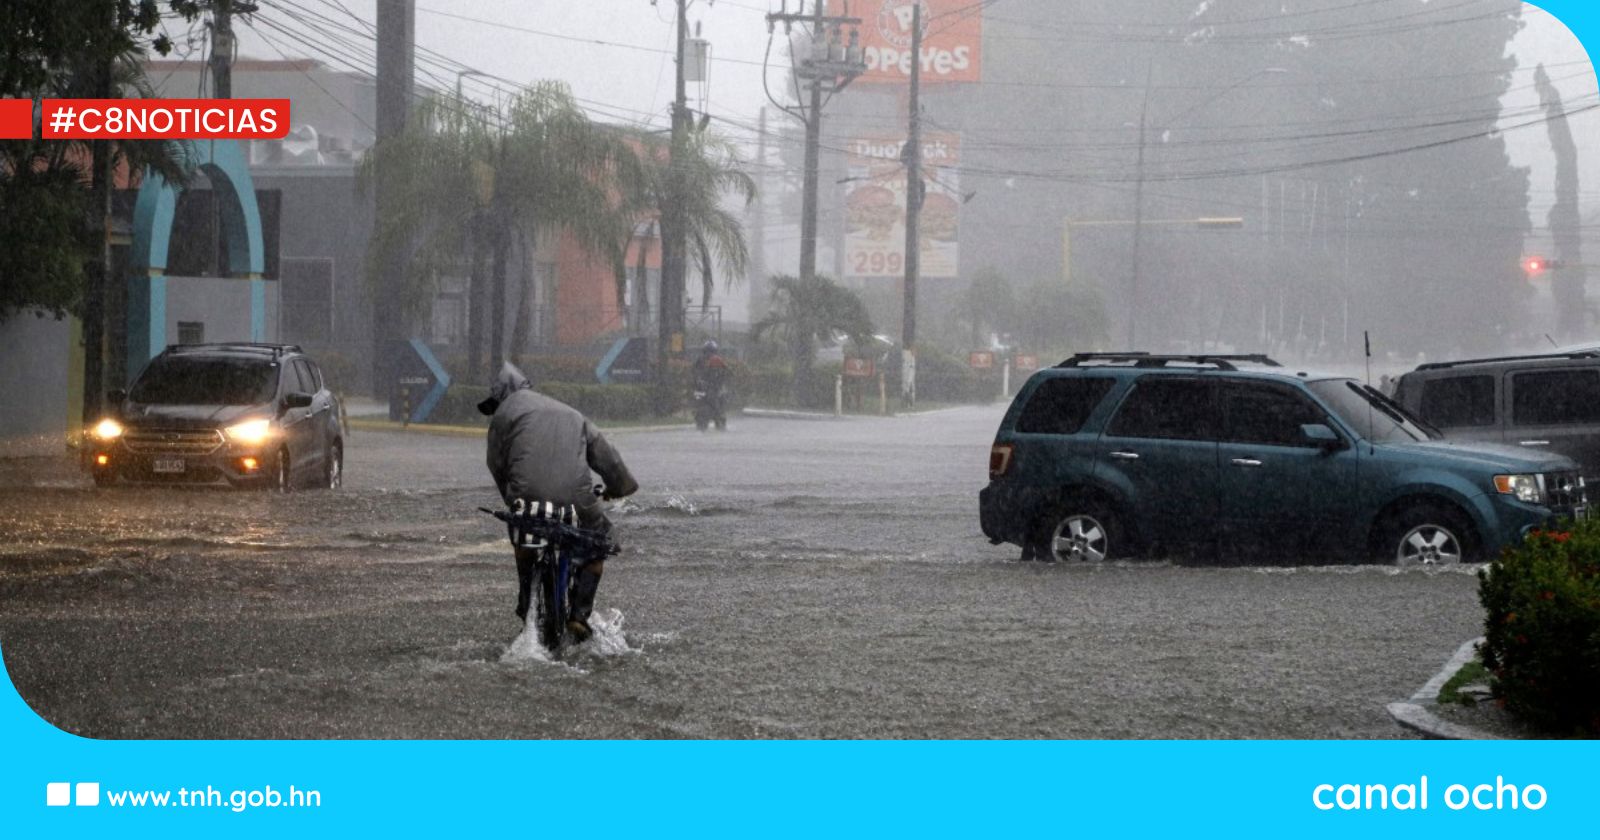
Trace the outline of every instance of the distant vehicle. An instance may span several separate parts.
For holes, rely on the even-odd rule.
[[[109,412],[86,434],[87,465],[97,485],[106,486],[121,481],[147,483],[220,483],[273,488],[281,491],[311,485],[336,489],[342,485],[344,458],[343,411],[336,396],[327,389],[317,364],[296,345],[229,343],[170,346],[149,362],[128,391],[108,394]]]
[[[1424,364],[1398,378],[1394,398],[1450,438],[1487,441],[1558,453],[1575,459],[1590,482],[1600,476],[1600,349],[1585,349],[1546,354],[1515,356]]]
[[[1030,378],[1007,410],[991,450],[989,484],[980,494],[980,526],[992,542],[1022,545],[1025,556],[1092,561],[1143,554],[1157,547],[1210,546],[1226,556],[1232,549],[1267,548],[1291,559],[1313,552],[1372,558],[1403,565],[1478,561],[1559,518],[1587,516],[1586,488],[1574,461],[1552,453],[1446,439],[1372,388],[1350,378],[1288,371],[1264,356],[1156,356],[1141,354],[1081,354]]]

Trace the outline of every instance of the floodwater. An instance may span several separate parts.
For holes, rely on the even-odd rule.
[[[978,530],[976,503],[999,406],[906,417],[816,421],[735,419],[729,432],[619,431],[611,435],[645,488],[612,511],[627,552],[607,562],[596,637],[557,663],[526,636],[512,613],[516,575],[498,523],[474,509],[495,502],[479,439],[357,432],[350,440],[346,489],[279,496],[211,490],[120,488],[98,492],[55,462],[11,462],[0,471],[0,648],[16,689],[45,719],[73,733],[110,738],[1403,738],[1382,708],[1419,687],[1481,623],[1473,568],[1399,570],[1376,566],[1203,567],[1155,561],[1088,566],[1017,561],[1015,548],[989,545]]]

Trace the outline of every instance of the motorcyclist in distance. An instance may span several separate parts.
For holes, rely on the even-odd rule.
[[[703,344],[691,370],[692,390],[704,394],[705,406],[695,406],[698,424],[705,428],[700,419],[703,414],[706,419],[715,422],[718,428],[725,428],[726,420],[724,403],[726,395],[725,389],[729,373],[726,361],[720,354],[717,342],[709,339]]]

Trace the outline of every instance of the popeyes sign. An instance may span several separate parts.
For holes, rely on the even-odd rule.
[[[922,83],[979,81],[982,32],[981,10],[984,4],[966,0],[920,0],[922,32],[920,64]],[[861,19],[860,38],[867,70],[856,79],[856,84],[886,83],[903,84],[909,79],[913,60],[912,47],[914,3],[906,0],[858,0],[854,3],[829,0],[829,14],[844,14],[847,6],[850,14]]]

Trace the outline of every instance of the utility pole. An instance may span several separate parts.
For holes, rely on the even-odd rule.
[[[399,138],[405,131],[414,90],[415,0],[377,0],[376,87],[376,144]],[[399,323],[392,306],[397,296],[395,286],[405,270],[403,255],[395,250],[375,255],[384,269],[378,273],[379,287],[372,292],[373,384],[376,396],[386,394],[392,381],[391,344],[409,331],[410,325]],[[392,198],[394,191],[381,169],[374,185],[375,207],[378,225]],[[399,420],[396,407],[391,406],[391,418]]]
[[[822,93],[821,76],[812,78],[809,91],[809,105],[806,111],[803,196],[802,203],[800,270],[801,280],[809,282],[815,275],[816,259],[817,217]],[[823,0],[815,0],[812,31],[814,40],[822,38]]]
[[[112,160],[110,140],[96,139],[91,142],[92,171],[91,184],[93,207],[91,224],[97,237],[95,256],[87,267],[82,333],[84,347],[83,418],[85,428],[96,422],[102,410],[106,381],[106,294],[111,275]],[[112,77],[113,54],[109,45],[118,25],[114,6],[107,4],[106,19],[101,22],[102,41],[98,45],[104,53],[95,57],[95,96],[109,99],[113,94]]]
[[[785,23],[786,30],[795,23],[811,23],[811,58],[800,63],[795,72],[802,78],[809,79],[809,105],[801,112],[806,127],[799,274],[802,282],[811,282],[816,276],[817,215],[821,120],[824,91],[838,93],[866,69],[859,45],[859,31],[852,29],[847,48],[839,34],[843,26],[859,27],[861,18],[824,15],[824,0],[815,0],[812,14],[796,13],[779,12],[766,15],[770,27],[777,22]]]
[[[816,262],[820,137],[824,89],[833,94],[843,90],[866,69],[859,43],[859,18],[825,15],[823,0],[814,0],[813,14],[805,15],[803,1],[797,13],[782,12],[767,14],[769,33],[777,22],[784,23],[786,34],[795,23],[809,23],[811,28],[810,57],[796,63],[794,70],[798,79],[809,80],[809,104],[797,115],[790,109],[781,105],[785,111],[802,119],[806,127],[802,203],[799,281],[808,286],[816,282]],[[800,369],[797,365],[792,390],[798,400],[805,387]],[[847,47],[841,35],[844,26],[852,27]]]
[[[208,62],[212,73],[215,98],[231,99],[231,67],[236,49],[232,26],[232,15],[234,11],[248,13],[257,10],[252,3],[239,3],[237,9],[235,0],[214,0],[212,11],[211,54]]]
[[[914,407],[916,398],[915,369],[916,296],[920,265],[919,219],[925,190],[922,174],[922,151],[920,137],[920,64],[922,33],[920,2],[913,5],[908,138],[901,154],[906,166],[906,200],[902,348],[902,402],[907,409]]]
[[[687,0],[676,0],[676,50],[675,98],[672,106],[670,148],[665,200],[659,220],[662,253],[661,286],[658,303],[658,337],[656,357],[656,412],[667,415],[675,406],[669,364],[671,358],[684,350],[684,287],[687,242],[686,229],[682,222],[683,187],[680,169],[686,156],[690,122],[686,82]]]

